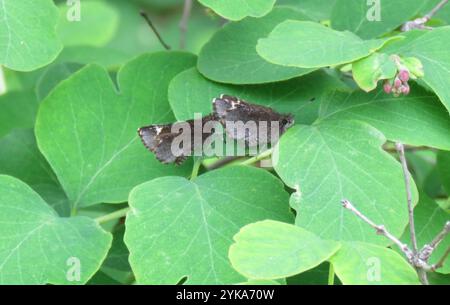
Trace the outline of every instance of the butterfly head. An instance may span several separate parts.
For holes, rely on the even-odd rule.
[[[293,115],[291,114],[285,114],[287,115],[282,115],[279,121],[280,127],[283,134],[287,129],[291,127],[295,124],[295,120]]]

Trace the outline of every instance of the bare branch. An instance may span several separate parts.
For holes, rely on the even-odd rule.
[[[376,230],[376,234],[382,235],[389,239],[398,246],[405,255],[411,263],[414,255],[407,245],[403,243],[393,235],[386,229],[384,225],[378,225],[374,223],[374,222],[364,215],[357,209],[353,206],[351,202],[345,199],[341,201],[343,207],[353,212],[357,216],[367,223]]]
[[[192,0],[184,0],[184,6],[183,11],[182,18],[179,25],[180,33],[180,49],[184,49],[186,45],[186,36],[188,28],[188,24],[192,9]]]
[[[408,169],[404,149],[403,143],[396,143],[396,148],[398,152],[400,159],[403,171],[404,178],[406,191],[407,195],[407,202],[409,219],[410,235],[411,241],[413,246],[412,250],[415,256],[418,252],[418,248],[415,230],[414,217],[412,199],[411,187],[410,182],[411,178]]]
[[[160,34],[157,30],[156,28],[151,21],[147,14],[143,11],[141,11],[140,14],[146,21],[147,23],[155,34],[160,42],[166,50],[170,50],[172,48],[167,44],[165,43]]]
[[[438,233],[436,237],[428,244],[425,245],[421,250],[419,254],[420,259],[427,261],[443,239],[450,233],[450,221],[447,221],[442,231]]]
[[[450,221],[447,221],[445,225],[444,226],[443,230],[436,236],[430,244],[433,248],[436,248],[441,241],[450,233]]]
[[[431,270],[434,271],[442,267],[445,261],[449,255],[450,253],[450,247],[448,247],[446,251],[439,261],[435,264],[431,266]]]
[[[409,31],[416,29],[426,29],[431,30],[434,28],[425,25],[433,16],[449,2],[449,0],[442,0],[441,2],[428,13],[423,17],[415,19],[416,20],[410,21],[409,21],[404,24],[403,25],[401,30],[404,32]]]

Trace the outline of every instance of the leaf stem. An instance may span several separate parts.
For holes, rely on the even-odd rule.
[[[329,265],[328,283],[328,285],[334,285],[335,274],[333,265],[331,262]]]
[[[103,215],[95,219],[97,223],[101,224],[114,220],[119,219],[125,216],[130,209],[131,208],[128,207],[121,209],[105,215]]]
[[[76,206],[72,206],[70,213],[70,217],[73,217],[77,215],[77,208]]]
[[[416,29],[426,29],[430,30],[434,28],[424,25],[429,21],[430,21],[433,16],[446,5],[449,1],[450,0],[442,0],[432,10],[423,17],[418,18],[412,21],[407,21],[409,22],[404,23],[401,29],[404,32],[410,31]]]
[[[141,11],[140,14],[145,20],[155,34],[161,44],[166,50],[170,50],[171,48],[163,39],[162,37],[148,16],[144,11]]]
[[[180,46],[179,44],[180,49],[184,49],[186,45],[186,36],[188,28],[188,24],[191,13],[192,7],[192,0],[184,0],[184,6],[183,11],[182,18],[179,25],[180,33]]]
[[[250,165],[255,163],[272,155],[273,152],[273,148],[272,148],[268,150],[267,150],[260,154],[244,161],[240,164],[243,165]]]
[[[412,251],[415,256],[418,252],[418,246],[416,236],[414,220],[414,216],[412,199],[411,184],[411,179],[406,160],[404,148],[403,143],[396,143],[396,148],[398,152],[402,167],[407,197],[407,203],[409,219],[410,235],[411,240],[412,244]]]
[[[199,170],[202,163],[202,158],[198,157],[199,158],[195,158],[195,159],[191,175],[190,180],[191,180],[195,179],[198,175]]]

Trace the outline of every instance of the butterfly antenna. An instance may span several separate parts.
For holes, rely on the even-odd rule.
[[[146,12],[142,11],[141,10],[140,14],[146,21],[147,23],[155,34],[158,39],[163,46],[166,50],[170,50],[172,48],[167,44],[165,43],[158,31],[151,21]]]

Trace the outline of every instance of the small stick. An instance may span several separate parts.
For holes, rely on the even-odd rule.
[[[428,13],[423,17],[415,19],[415,20],[404,23],[401,29],[403,32],[410,31],[414,29],[426,29],[430,30],[434,28],[426,26],[425,27],[425,23],[426,23],[441,9],[447,4],[449,0],[442,0],[441,2]]]
[[[410,233],[410,237],[412,242],[413,248],[412,250],[414,255],[417,255],[418,249],[415,229],[414,218],[412,199],[411,187],[410,182],[411,178],[408,169],[404,149],[403,143],[396,143],[396,148],[399,154],[400,159],[403,171],[404,178],[406,191],[407,195],[407,201],[409,220]]]
[[[443,239],[450,233],[450,221],[447,221],[442,231],[438,233],[436,237],[428,244],[425,245],[420,252],[420,259],[427,261]]]
[[[407,245],[403,243],[393,235],[386,229],[384,225],[378,225],[374,223],[374,222],[364,215],[357,209],[352,205],[350,201],[349,201],[345,199],[341,201],[341,202],[344,208],[345,208],[351,211],[357,216],[367,223],[375,229],[377,234],[382,235],[389,239],[398,246],[405,255],[410,261],[413,259],[414,255]]]
[[[439,261],[436,264],[432,265],[431,270],[434,271],[442,267],[445,261],[449,255],[450,253],[450,247],[448,247],[446,251]]]
[[[163,46],[166,50],[170,50],[172,48],[167,44],[166,44],[159,33],[156,28],[151,21],[147,14],[143,11],[141,11],[140,14],[146,21],[147,23],[155,34],[159,41]]]
[[[188,28],[188,22],[191,14],[192,6],[192,0],[185,0],[184,3],[182,18],[179,25],[180,31],[180,49],[184,49],[186,44],[186,36]]]

